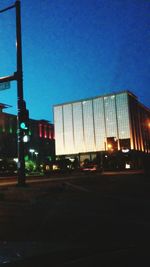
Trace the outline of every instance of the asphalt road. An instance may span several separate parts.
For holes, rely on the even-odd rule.
[[[2,187],[0,191],[0,264],[5,262],[5,266],[45,266],[138,266],[150,266],[149,252],[150,248],[149,242],[150,238],[150,182],[148,176],[141,174],[98,175],[92,174],[86,174],[84,175],[60,179],[57,180],[53,179],[48,182],[31,184],[28,188]]]

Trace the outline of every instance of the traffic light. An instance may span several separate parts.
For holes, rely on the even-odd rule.
[[[26,110],[26,106],[24,101],[23,105],[24,104],[22,107],[22,109],[19,115],[20,119],[19,117],[19,126],[20,130],[22,133],[22,138],[23,142],[28,142],[29,140],[29,112],[27,108]]]
[[[27,109],[23,109],[21,113],[20,120],[20,129],[24,130],[25,131],[29,129],[29,111]]]

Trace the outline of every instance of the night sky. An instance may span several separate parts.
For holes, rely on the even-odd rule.
[[[22,0],[22,34],[23,56],[24,86],[24,93],[28,108],[30,112],[30,117],[34,119],[45,119],[53,122],[53,105],[62,103],[119,91],[127,89],[132,91],[146,106],[150,106],[150,0],[38,0]],[[0,15],[0,76],[6,76],[12,74],[16,69],[15,24],[15,10],[11,10]],[[9,113],[17,114],[16,102],[17,98],[16,91],[16,82],[12,82],[9,90],[0,92],[0,102],[14,106],[6,110]],[[15,2],[7,0],[0,0],[0,10]]]

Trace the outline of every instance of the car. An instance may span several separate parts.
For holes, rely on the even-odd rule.
[[[88,172],[94,172],[98,170],[98,166],[97,165],[92,163],[87,163],[89,164],[83,165],[80,169],[81,171]]]

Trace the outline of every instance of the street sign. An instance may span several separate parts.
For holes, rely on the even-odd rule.
[[[10,82],[9,81],[7,82],[0,83],[0,91],[9,89],[10,87]]]

